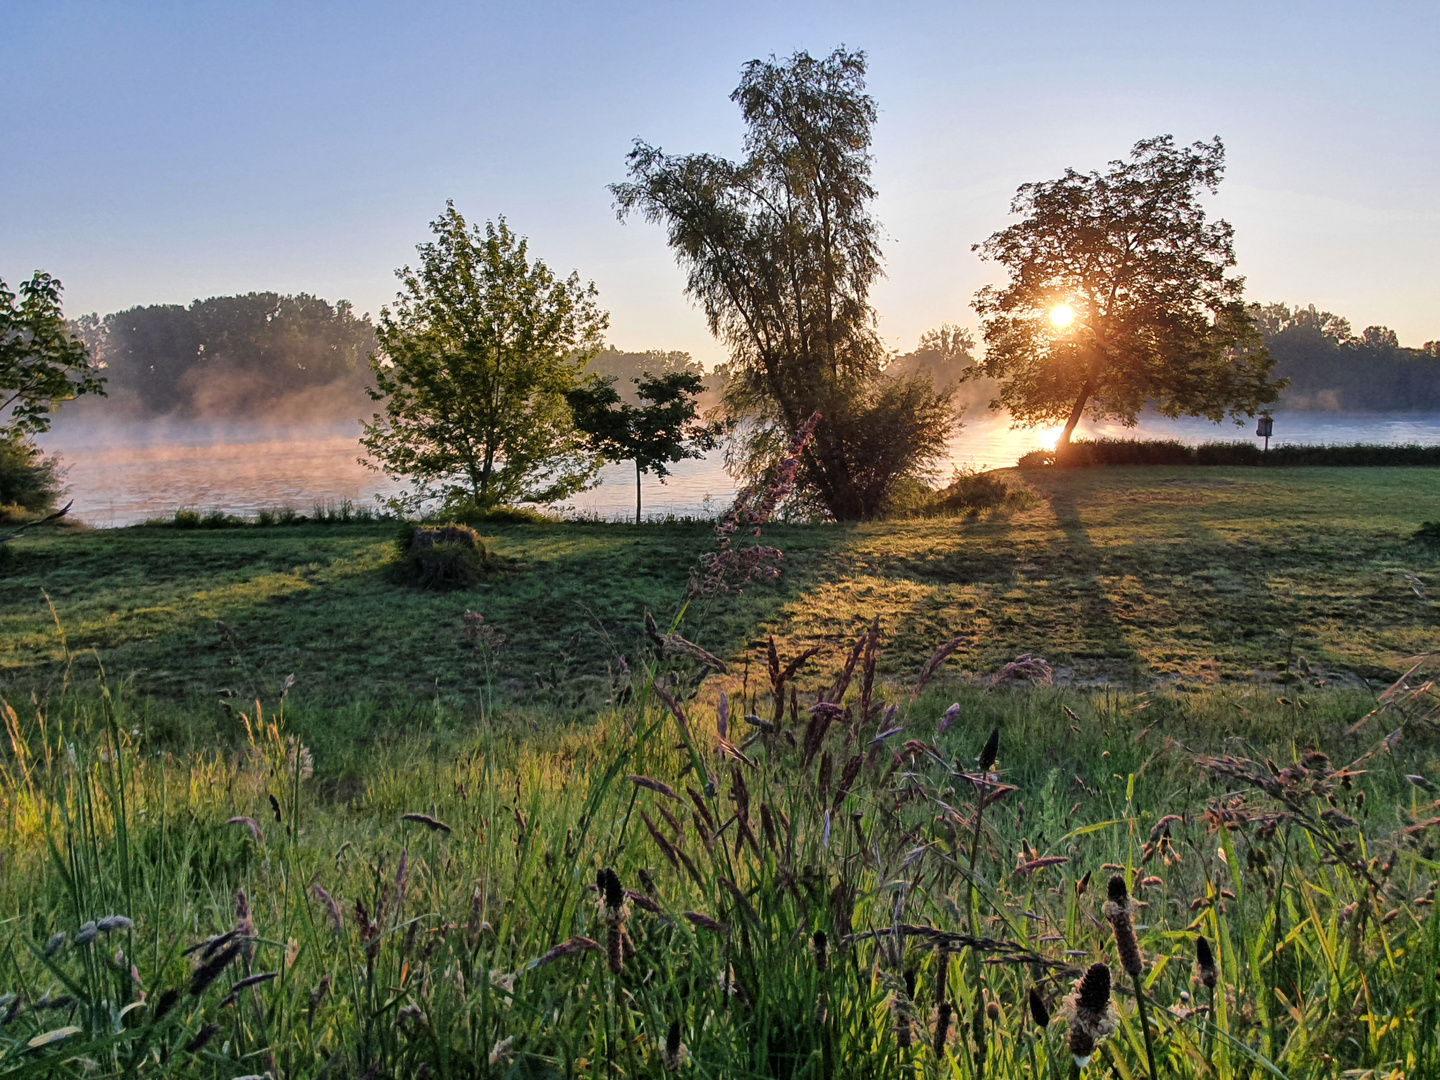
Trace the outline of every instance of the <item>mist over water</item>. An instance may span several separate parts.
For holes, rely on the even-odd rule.
[[[355,422],[336,421],[284,427],[237,420],[210,422],[165,419],[135,423],[96,424],[91,416],[60,423],[40,441],[45,450],[63,458],[74,518],[96,527],[122,527],[187,509],[251,516],[263,509],[291,508],[308,515],[317,505],[366,504],[394,495],[404,487],[361,465]],[[1278,413],[1271,445],[1367,443],[1440,445],[1440,415],[1411,416]],[[701,460],[681,462],[663,485],[651,475],[642,481],[645,516],[715,516],[733,500],[737,484],[725,471],[721,452]],[[1023,453],[1052,444],[1057,430],[1010,430],[1008,418],[976,410],[951,445],[950,466],[981,470],[1013,466]],[[1146,417],[1132,430],[1113,424],[1082,424],[1077,435],[1140,438],[1175,438],[1189,443],[1253,438],[1254,425]],[[621,520],[634,517],[635,476],[632,464],[607,465],[600,485],[556,508],[569,515]]]

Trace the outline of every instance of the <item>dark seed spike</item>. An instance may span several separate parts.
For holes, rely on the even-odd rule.
[[[681,1029],[678,1021],[672,1021],[667,1033],[666,1040],[666,1055],[672,1058],[678,1053],[681,1037]]]
[[[1214,954],[1206,938],[1202,936],[1197,936],[1196,943],[1197,966],[1202,984],[1208,989],[1214,990],[1218,982],[1218,973],[1216,968]]]
[[[243,945],[242,941],[232,941],[226,948],[196,969],[192,977],[190,992],[192,996],[200,996],[240,953]]]
[[[952,1011],[952,1005],[947,1001],[942,1001],[938,1006],[933,1045],[933,1051],[937,1056],[943,1053],[947,1044]]]
[[[181,992],[178,988],[170,988],[163,993],[158,1001],[154,1015],[154,1020],[158,1021],[171,1011],[179,1001]]]
[[[1082,1007],[1097,1013],[1103,1012],[1108,1006],[1111,989],[1111,971],[1105,963],[1095,963],[1088,969],[1081,982],[1078,994],[1078,1004]]]
[[[1118,904],[1124,904],[1128,899],[1128,889],[1123,876],[1117,874],[1110,877],[1107,888],[1108,899],[1112,902]]]
[[[997,725],[992,731],[980,755],[979,764],[980,771],[988,771],[994,764],[998,756],[999,742],[999,730]]]
[[[211,1023],[204,1026],[183,1048],[185,1052],[196,1053],[206,1045],[220,1030],[219,1024]]]
[[[623,889],[618,875],[611,869],[607,868],[603,872],[604,876],[603,887],[606,906],[610,908],[620,908],[624,901]]]
[[[1047,1027],[1050,1021],[1050,1013],[1038,988],[1032,986],[1029,991],[1029,1006],[1032,1018],[1037,1026],[1043,1029]]]

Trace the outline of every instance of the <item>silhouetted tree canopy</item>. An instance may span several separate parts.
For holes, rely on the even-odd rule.
[[[980,290],[974,304],[982,318],[986,353],[974,372],[1000,380],[1000,394],[991,406],[1004,407],[1023,425],[1065,422],[1062,446],[1083,414],[1133,424],[1147,405],[1168,416],[1194,415],[1220,420],[1227,412],[1252,416],[1276,401],[1280,387],[1268,379],[1273,363],[1243,301],[1243,279],[1226,273],[1234,264],[1233,229],[1225,220],[1208,221],[1198,198],[1203,190],[1215,191],[1223,175],[1224,151],[1219,139],[1178,148],[1168,134],[1136,143],[1127,161],[1112,161],[1105,173],[1068,171],[1058,180],[1022,185],[1010,208],[1023,219],[975,247],[1009,271],[1009,283]],[[1074,320],[1060,327],[1050,316],[1064,307]]]
[[[823,417],[803,454],[797,492],[838,519],[867,518],[879,514],[896,479],[927,474],[943,456],[955,415],[950,396],[917,376],[887,377],[868,292],[881,272],[878,223],[871,212],[871,134],[877,107],[865,90],[865,55],[840,49],[819,60],[805,53],[746,64],[733,98],[747,126],[744,159],[737,162],[709,154],[670,155],[640,140],[629,156],[629,182],[612,186],[621,218],[633,213],[667,228],[669,244],[687,275],[687,293],[702,306],[713,333],[729,347],[725,409],[740,424],[730,461],[747,479],[763,476],[815,410]],[[923,400],[923,408],[896,408]]]

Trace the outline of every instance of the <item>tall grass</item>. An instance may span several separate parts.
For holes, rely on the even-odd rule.
[[[957,701],[877,679],[878,630],[868,630],[837,673],[767,650],[763,691],[727,684],[736,699],[694,694],[707,667],[664,634],[629,704],[588,724],[520,737],[496,719],[457,745],[411,740],[372,754],[360,793],[344,803],[319,798],[309,752],[263,704],[234,711],[235,747],[178,757],[147,747],[120,694],[78,693],[5,710],[9,746],[1,771],[0,1076],[278,1077],[657,1076],[686,1069],[706,1077],[1068,1077],[1076,1072],[1193,1077],[1440,1076],[1440,922],[1435,915],[1435,699],[1424,682],[1401,683],[1377,704],[1353,695],[1258,701],[1236,689],[1201,699],[965,690]]]

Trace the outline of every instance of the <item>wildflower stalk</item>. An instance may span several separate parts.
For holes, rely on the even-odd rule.
[[[977,911],[978,903],[975,891],[976,864],[982,827],[986,791],[984,777],[994,763],[998,754],[999,730],[995,727],[983,749],[978,762],[981,778],[977,786],[975,824],[972,835],[968,861],[966,913],[970,938],[977,938]],[[971,973],[978,1010],[984,1008],[981,996],[983,992],[980,955],[972,947],[969,951]],[[974,1053],[974,1074],[977,1080],[983,1080],[985,1060],[985,1046],[977,1044]]]
[[[1108,884],[1107,900],[1104,905],[1103,911],[1111,926],[1122,968],[1130,978],[1135,992],[1138,1013],[1143,1033],[1150,1080],[1157,1080],[1158,1074],[1155,1062],[1153,1042],[1143,984],[1144,959],[1137,942],[1132,920],[1133,908],[1124,877],[1118,874],[1111,877]]]
[[[1148,1069],[1151,1080],[1158,1080],[1158,1074],[1154,1054],[1153,1037],[1150,1026],[1147,1005],[1141,976],[1132,974],[1131,979],[1135,992],[1138,1009],[1138,1013],[1144,1037]]]

